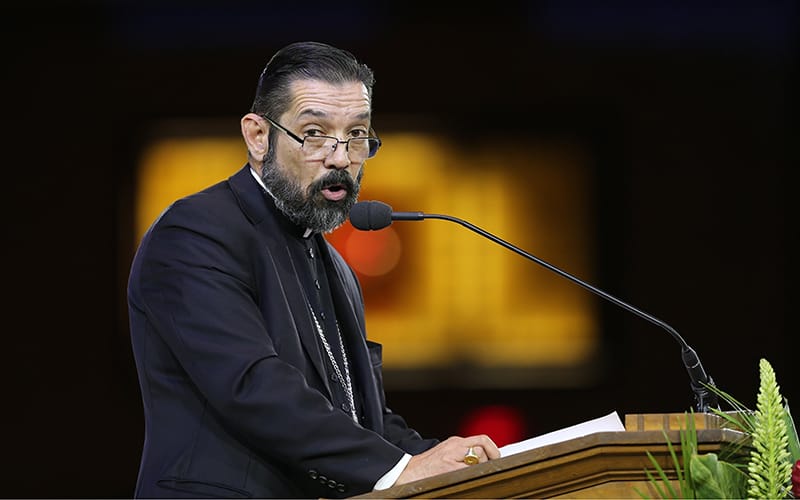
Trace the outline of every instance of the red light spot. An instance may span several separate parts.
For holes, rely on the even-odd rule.
[[[467,414],[462,421],[459,432],[460,436],[467,436],[479,434],[486,434],[500,447],[526,439],[526,432],[524,420],[519,410],[512,407],[496,405],[480,407]]]
[[[380,276],[388,273],[398,264],[401,253],[401,245],[400,240],[395,230],[390,227],[377,231],[366,232],[360,231],[352,231],[348,234],[344,243],[343,252],[344,257],[357,272],[367,276]]]

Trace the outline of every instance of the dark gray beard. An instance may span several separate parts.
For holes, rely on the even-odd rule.
[[[294,223],[302,227],[310,229],[316,232],[327,233],[332,231],[340,226],[347,220],[350,210],[357,200],[364,169],[362,168],[355,182],[345,170],[333,169],[326,175],[310,184],[305,193],[299,185],[284,175],[281,169],[275,164],[273,159],[268,154],[262,166],[262,181],[273,196],[277,207],[283,213]],[[333,201],[326,199],[321,192],[323,188],[335,184],[341,184],[348,190],[347,196],[341,200]]]

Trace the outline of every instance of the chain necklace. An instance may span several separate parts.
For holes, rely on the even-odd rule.
[[[321,326],[313,310],[309,303],[309,308],[317,330],[318,335],[321,340],[338,379],[344,388],[350,407],[351,415],[355,422],[358,422],[358,419],[355,407],[354,397],[347,359],[342,336],[337,323],[337,331],[343,359],[344,377],[335,358]]]

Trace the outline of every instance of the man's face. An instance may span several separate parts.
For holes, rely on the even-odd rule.
[[[316,231],[329,232],[342,224],[347,218],[350,209],[357,199],[363,172],[363,162],[351,163],[344,144],[340,144],[324,158],[310,158],[300,144],[282,131],[277,131],[276,139],[265,156],[262,169],[262,179],[275,198],[278,206],[293,222]],[[299,137],[318,135],[330,136],[345,140],[354,137],[365,137],[368,133],[370,122],[370,101],[365,87],[360,83],[331,84],[315,80],[298,80],[292,86],[294,97],[287,112],[280,117],[270,117]]]

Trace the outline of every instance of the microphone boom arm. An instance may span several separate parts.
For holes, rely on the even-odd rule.
[[[531,254],[496,236],[464,220],[447,215],[435,214],[428,214],[420,212],[392,212],[392,220],[410,220],[439,219],[454,222],[493,241],[498,244],[552,271],[626,310],[664,329],[681,345],[683,361],[691,380],[691,387],[695,395],[695,405],[697,412],[706,413],[710,407],[717,407],[717,394],[708,388],[714,386],[713,380],[706,374],[696,353],[675,329],[663,321],[631,305]]]

